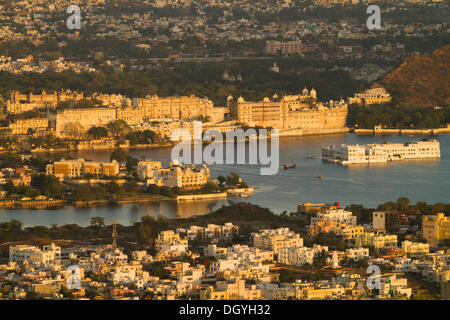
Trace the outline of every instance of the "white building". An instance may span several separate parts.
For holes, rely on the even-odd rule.
[[[9,261],[17,263],[22,265],[26,260],[26,262],[36,266],[48,266],[51,264],[60,264],[61,260],[61,248],[52,243],[53,244],[45,246],[41,249],[35,246],[25,245],[9,246]]]
[[[351,211],[346,211],[343,209],[329,209],[324,212],[318,212],[316,216],[315,217],[311,217],[311,224],[321,221],[325,218],[330,221],[335,221],[339,224],[345,224],[349,226],[356,226],[357,224],[357,217],[353,215]]]
[[[428,254],[429,252],[429,243],[425,243],[413,242],[406,240],[402,242],[402,250],[403,248],[405,254],[407,255]]]
[[[254,246],[258,248],[272,250],[277,255],[280,248],[289,247],[303,247],[303,240],[300,235],[295,233],[287,228],[280,228],[276,229],[269,229],[261,230],[256,233],[252,233],[252,241]]]
[[[315,244],[313,248],[303,247],[285,247],[280,249],[278,255],[278,262],[286,264],[297,265],[312,264],[314,260],[314,257],[316,257],[322,252],[327,252],[329,248]]]
[[[423,159],[440,158],[440,143],[436,140],[427,141],[423,140],[418,142],[412,142],[403,144],[399,143],[374,144],[360,145],[344,145],[346,144],[323,146],[322,149],[322,159],[325,161],[337,163],[344,165],[353,164],[386,163],[391,161],[395,161],[409,159]]]
[[[367,248],[349,248],[351,249],[346,249],[346,253],[347,257],[351,260],[358,261],[369,257],[369,249]]]
[[[398,279],[396,275],[386,277],[381,277],[381,281],[380,288],[379,292],[381,296],[398,296],[405,295],[409,299],[412,293],[412,289],[407,287],[407,278],[400,278]]]

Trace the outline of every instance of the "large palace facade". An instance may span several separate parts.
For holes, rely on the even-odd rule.
[[[157,119],[166,118],[182,120],[186,120],[198,117],[206,117],[212,115],[214,106],[212,101],[206,98],[200,98],[195,96],[167,97],[163,98],[153,94],[153,96],[148,96],[144,98],[138,98],[133,100],[134,107],[140,110],[144,119]]]
[[[269,127],[280,130],[299,129],[336,129],[345,128],[347,114],[348,110],[347,105],[343,100],[324,103],[317,102],[316,91],[312,88],[310,92],[305,88],[301,94],[285,96],[280,98],[276,95],[271,99],[265,98],[261,101],[245,101],[241,96],[235,101],[229,96],[230,113],[243,125],[254,127]]]

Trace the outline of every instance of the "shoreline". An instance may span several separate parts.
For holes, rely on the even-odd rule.
[[[415,135],[413,134],[422,135],[434,135],[450,133],[450,128],[439,128],[417,129],[370,129],[342,128],[340,129],[327,129],[320,131],[303,131],[302,129],[288,130],[284,132],[280,132],[279,137],[281,139],[286,138],[305,137],[343,134],[366,135]],[[102,148],[77,149],[67,148],[36,149],[30,151],[35,154],[67,152],[106,151],[113,151],[118,147],[106,147]],[[124,146],[123,149],[130,150],[143,150],[173,147],[175,144],[166,143],[168,144],[156,145],[152,144],[144,145],[141,144],[132,146]],[[230,140],[223,139],[223,144]],[[1,153],[5,153],[9,151],[2,150]],[[257,137],[258,141],[261,138]]]
[[[76,201],[75,203],[69,204],[64,200],[59,200],[52,202],[25,203],[25,205],[19,201],[5,201],[4,203],[0,203],[0,209],[13,210],[18,210],[22,209],[29,210],[43,210],[52,208],[56,210],[64,210],[72,208],[86,208],[105,207],[118,205],[150,203],[158,203],[167,201],[178,202],[190,202],[206,200],[224,200],[233,197],[238,197],[247,198],[254,194],[254,187],[249,187],[247,188],[229,189],[224,192],[215,193],[178,195],[173,198],[167,196],[157,195],[149,195],[145,197],[131,197],[119,200],[104,199],[83,201]],[[242,196],[243,193],[246,196]]]
[[[450,133],[450,127],[445,128],[439,128],[417,129],[392,129],[388,128],[380,129],[352,129],[350,132],[356,135],[412,135],[416,134],[421,135],[436,135],[444,133]]]

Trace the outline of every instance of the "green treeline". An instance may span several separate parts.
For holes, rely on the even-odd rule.
[[[353,127],[371,129],[375,126],[380,124],[387,128],[409,129],[414,128],[420,129],[433,128],[438,128],[450,123],[450,104],[437,110],[433,108],[424,108],[405,103],[401,103],[393,105],[391,104],[381,105],[377,105],[366,107],[350,106],[346,125]]]
[[[314,87],[318,93],[319,101],[351,96],[365,85],[361,82],[353,79],[347,71],[327,71],[327,65],[322,72],[305,71],[318,64],[308,64],[308,61],[281,61],[276,63],[287,72],[274,73],[269,70],[274,61],[270,59],[263,61],[247,61],[243,63],[211,63],[161,66],[147,71],[136,71],[116,72],[109,68],[104,68],[98,72],[92,73],[76,73],[69,71],[58,73],[49,71],[42,73],[29,73],[18,75],[0,71],[0,93],[6,101],[10,96],[10,91],[15,90],[39,93],[44,89],[48,92],[57,91],[63,88],[79,91],[83,91],[87,96],[97,92],[113,94],[121,94],[131,97],[143,97],[156,94],[163,97],[170,96],[194,95],[211,99],[218,106],[226,106],[226,99],[230,94],[235,98],[242,96],[247,100],[260,100],[265,97],[272,97],[275,93],[279,95],[299,93],[305,87]],[[221,79],[225,70],[234,75],[241,74],[244,81],[225,81]],[[293,66],[298,71],[290,71]],[[306,69],[301,73],[297,72]]]

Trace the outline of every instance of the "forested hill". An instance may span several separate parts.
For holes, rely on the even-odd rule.
[[[383,80],[384,85],[387,89],[397,101],[424,107],[444,106],[450,103],[450,45],[437,50],[430,54],[420,56],[418,55],[408,58],[403,64],[386,75]]]

